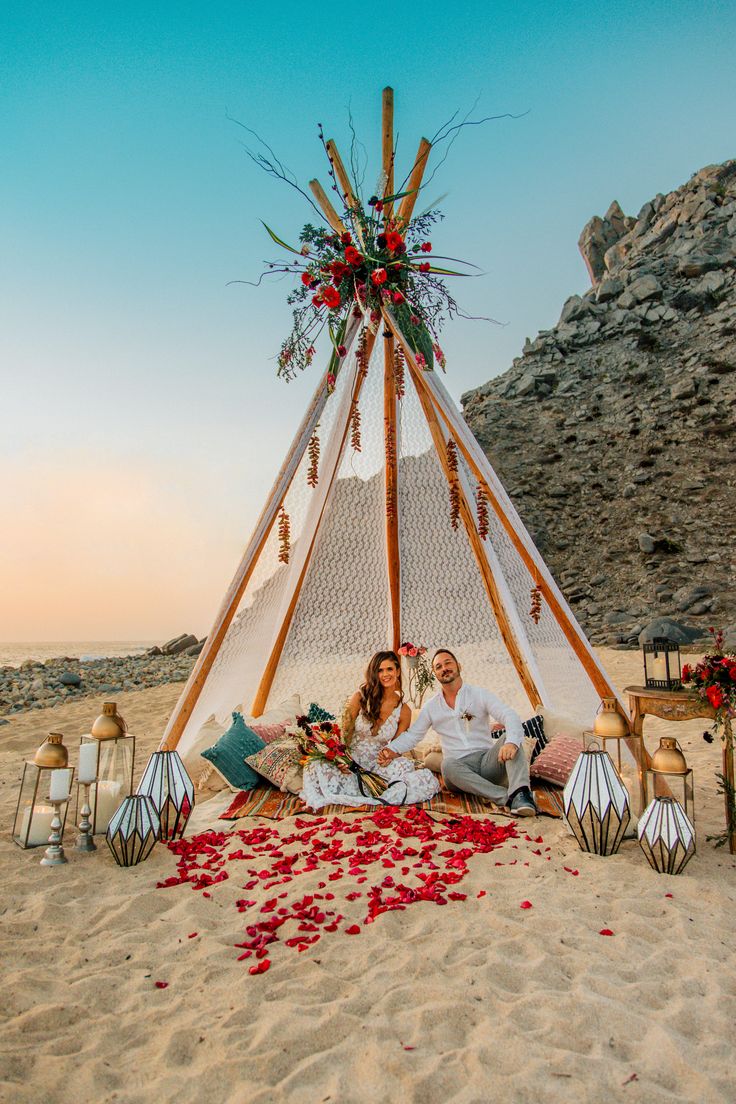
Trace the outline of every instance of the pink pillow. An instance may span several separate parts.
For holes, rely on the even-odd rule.
[[[268,744],[283,737],[285,732],[286,724],[268,724],[262,725],[252,724],[248,726],[254,732],[267,744]]]
[[[570,736],[560,735],[552,739],[533,761],[530,768],[530,776],[550,783],[564,788],[569,778],[575,763],[583,750],[582,740]]]

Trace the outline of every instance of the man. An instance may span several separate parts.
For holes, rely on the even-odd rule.
[[[442,773],[446,783],[452,788],[484,797],[520,816],[535,816],[536,809],[530,787],[528,763],[521,747],[524,735],[519,715],[486,689],[463,684],[459,662],[451,651],[441,648],[433,656],[432,668],[442,690],[426,704],[411,727],[388,743],[378,756],[378,765],[386,765],[399,755],[410,750],[433,728],[441,738],[443,757]],[[505,739],[492,738],[490,724],[492,720],[500,721],[506,728]]]

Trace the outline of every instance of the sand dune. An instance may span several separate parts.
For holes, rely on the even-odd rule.
[[[323,866],[273,890],[243,888],[251,862],[231,860],[228,879],[203,893],[186,884],[158,890],[155,883],[176,874],[176,858],[162,845],[138,869],[119,870],[104,845],[93,857],[75,854],[70,820],[67,867],[43,870],[38,851],[21,851],[9,840],[22,762],[52,728],[64,732],[71,747],[102,705],[89,698],[76,705],[18,715],[0,731],[3,882],[2,918],[3,998],[0,1014],[0,1099],[13,1104],[206,1100],[210,1104],[394,1101],[416,1102],[557,1101],[732,1101],[736,1096],[732,1040],[736,987],[732,927],[736,882],[734,857],[704,840],[723,826],[723,805],[715,790],[721,750],[702,741],[703,722],[646,722],[649,747],[667,730],[678,737],[695,772],[698,853],[680,878],[654,875],[634,841],[608,860],[582,854],[563,823],[542,818],[519,826],[519,834],[491,853],[468,858],[468,874],[458,886],[467,900],[416,904],[363,925],[368,885],[349,873],[333,884],[334,906],[346,919],[301,954],[281,942],[271,949],[269,972],[252,977],[236,946],[268,897],[281,890],[292,897],[319,892]],[[181,688],[173,685],[119,696],[119,707],[140,737],[139,773]],[[603,660],[618,686],[641,681],[639,654],[602,651]],[[248,831],[256,822],[217,822],[218,800],[196,809],[196,825]],[[282,838],[295,832],[294,820],[271,824]],[[234,904],[245,895],[257,903],[246,916]],[[360,924],[360,937],[346,937],[344,928]]]

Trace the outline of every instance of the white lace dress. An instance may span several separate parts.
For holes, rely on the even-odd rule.
[[[399,805],[419,803],[428,800],[439,792],[440,784],[433,772],[427,769],[416,769],[414,761],[403,756],[395,757],[388,766],[380,767],[377,761],[378,752],[396,735],[401,709],[401,702],[373,735],[368,720],[360,713],[356,721],[350,752],[354,760],[361,766],[376,773],[393,784],[382,795],[382,803]],[[324,761],[313,761],[304,768],[303,785],[300,796],[311,809],[318,809],[330,804],[350,805],[381,804],[378,799],[364,796],[360,790],[358,778],[354,773],[345,774],[332,764]]]

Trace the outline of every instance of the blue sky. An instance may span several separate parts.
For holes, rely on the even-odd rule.
[[[586,220],[616,199],[631,214],[653,195],[677,187],[702,165],[734,157],[734,3],[434,3],[371,6],[229,3],[8,3],[0,8],[0,375],[0,486],[9,536],[0,552],[6,599],[0,598],[0,639],[160,636],[190,628],[205,632],[317,377],[286,385],[276,380],[273,356],[290,324],[284,283],[256,289],[227,281],[256,277],[270,251],[259,218],[293,238],[309,215],[300,196],[262,174],[246,157],[232,115],[265,136],[303,182],[325,173],[315,125],[320,121],[345,150],[348,108],[378,170],[381,87],[395,87],[399,164],[456,109],[525,115],[464,131],[434,181],[447,218],[434,237],[437,249],[477,262],[487,274],[458,290],[464,308],[502,320],[504,327],[458,321],[445,334],[449,386],[455,397],[507,368],[527,337],[556,322],[565,297],[588,286],[576,239]],[[114,548],[98,531],[117,529]]]

